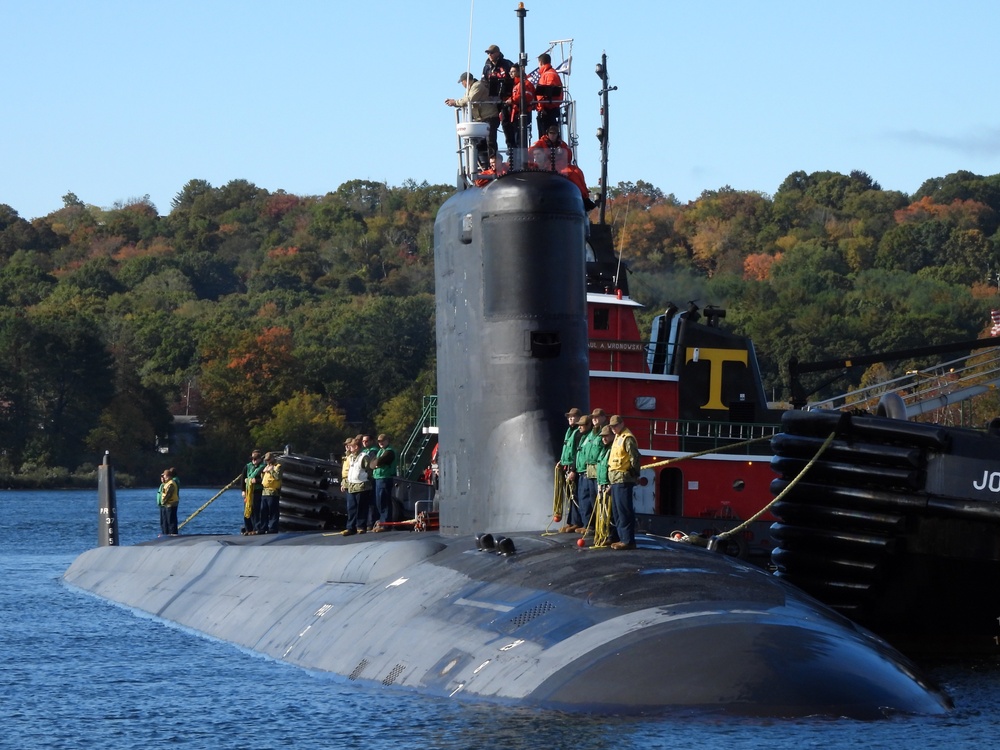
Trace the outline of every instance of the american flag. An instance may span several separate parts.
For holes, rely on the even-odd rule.
[[[994,309],[990,312],[991,317],[992,327],[990,333],[991,336],[996,336],[1000,335],[1000,310]]]
[[[560,75],[568,75],[571,70],[572,55],[567,58],[567,59],[553,69]],[[534,85],[538,84],[540,77],[540,70],[536,68],[528,74],[529,81]]]

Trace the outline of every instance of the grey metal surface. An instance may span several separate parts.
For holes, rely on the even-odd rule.
[[[573,406],[587,409],[589,398],[584,244],[587,224],[578,190],[564,177],[539,171],[506,176],[481,190],[468,190],[455,195],[441,207],[435,227],[436,310],[440,445],[439,449],[441,530],[447,534],[474,534],[488,527],[521,530],[542,528],[551,509],[553,469],[566,425],[564,413]]]
[[[332,672],[363,683],[419,689],[430,693],[575,710],[645,713],[682,708],[715,709],[757,715],[841,714],[869,718],[881,715],[882,707],[922,713],[942,713],[948,701],[912,678],[912,666],[883,644],[764,572],[703,550],[657,540],[642,540],[651,548],[623,553],[578,548],[554,537],[513,535],[518,552],[510,557],[478,551],[471,540],[396,532],[374,541],[319,534],[288,534],[231,544],[228,537],[192,537],[133,547],[97,548],[82,555],[64,575],[68,584],[203,633],[305,668]]]

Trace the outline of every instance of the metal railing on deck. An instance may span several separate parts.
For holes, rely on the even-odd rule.
[[[423,406],[421,416],[400,454],[400,477],[411,480],[417,480],[430,461],[432,451],[437,441],[437,395],[430,395],[423,398]]]
[[[640,450],[663,450],[664,441],[671,441],[671,449],[683,452],[699,452],[709,450],[735,455],[757,455],[770,453],[768,439],[781,430],[780,425],[775,423],[754,423],[699,420],[682,420],[644,419],[632,416],[625,418],[626,425],[635,435]]]

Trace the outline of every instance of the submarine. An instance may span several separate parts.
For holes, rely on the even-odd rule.
[[[62,578],[71,587],[281,661],[377,689],[410,690],[433,696],[570,712],[645,715],[692,711],[768,717],[819,715],[873,719],[895,712],[937,715],[950,710],[950,699],[886,642],[762,569],[706,549],[639,533],[636,548],[616,551],[543,532],[551,511],[552,479],[569,407],[589,403],[585,268],[590,226],[579,189],[561,173],[527,168],[515,153],[511,170],[481,185],[475,152],[483,131],[459,121],[460,189],[442,205],[434,224],[439,440],[438,532],[392,530],[372,536],[303,531],[254,536],[189,534],[123,547],[114,543],[113,481],[103,483],[101,532],[108,543],[80,554]],[[601,73],[605,108],[608,88],[606,64]]]

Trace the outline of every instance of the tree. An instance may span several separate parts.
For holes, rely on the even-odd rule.
[[[292,394],[289,398],[275,405],[271,413],[271,417],[250,431],[255,445],[267,446],[271,449],[280,449],[289,444],[294,452],[314,456],[326,456],[350,434],[343,412],[319,394],[300,391]]]

